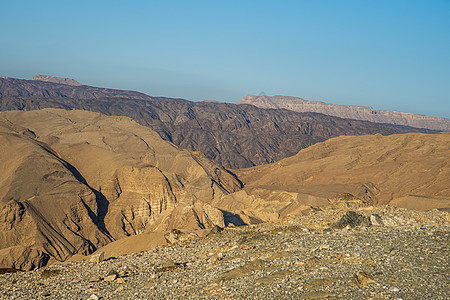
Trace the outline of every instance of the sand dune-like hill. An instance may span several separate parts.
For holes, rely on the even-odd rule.
[[[364,120],[377,123],[385,123],[399,125],[403,125],[421,128],[450,132],[450,119],[438,117],[434,117],[416,114],[385,110],[376,110],[371,107],[364,106],[342,105],[327,103],[319,101],[311,101],[296,97],[283,96],[279,95],[273,96],[261,96],[247,95],[237,104],[249,104],[264,108],[279,108],[286,109],[298,112],[315,112],[337,117],[360,120]]]
[[[86,111],[68,111],[52,109],[31,112],[17,111],[0,113],[0,173],[0,226],[2,230],[0,237],[0,268],[32,269],[44,265],[49,261],[62,261],[74,254],[88,254],[112,241],[123,237],[151,231],[165,231],[174,228],[199,229],[217,225],[224,226],[224,213],[213,207],[209,203],[241,188],[241,183],[235,176],[202,154],[184,150],[161,139],[157,133],[125,117],[110,117]]]
[[[350,194],[370,204],[389,204],[419,210],[425,210],[433,208],[449,209],[450,205],[450,170],[449,166],[450,154],[450,134],[422,134],[410,133],[406,134],[386,136],[376,135],[354,137],[348,136],[334,138],[302,150],[296,155],[272,164],[239,170],[235,172],[244,183],[247,190],[281,191],[330,199],[337,195]]]

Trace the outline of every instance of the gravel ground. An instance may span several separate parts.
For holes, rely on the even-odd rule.
[[[86,261],[50,266],[29,272],[6,273],[0,276],[0,299],[171,299],[178,298],[223,299],[393,299],[449,299],[449,213],[436,211],[417,212],[387,207],[361,207],[353,210],[359,215],[370,216],[376,214],[383,222],[379,226],[362,224],[336,229],[329,229],[347,212],[341,209],[332,209],[316,211],[309,215],[289,217],[277,222],[230,228],[225,228],[221,233],[139,253],[112,258],[99,263]]]

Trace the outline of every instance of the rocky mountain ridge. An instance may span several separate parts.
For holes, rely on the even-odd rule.
[[[151,97],[139,92],[109,89],[103,88],[93,87],[85,85],[69,85],[65,83],[61,83],[61,79],[44,80],[40,79],[39,80],[35,79],[29,80],[4,77],[0,79],[0,97],[9,97],[46,98],[51,97],[85,99],[94,99],[108,97],[119,97],[128,99],[147,100],[151,100]]]
[[[273,96],[261,96],[247,95],[237,104],[249,104],[264,108],[269,108],[286,109],[299,112],[315,112],[338,117],[351,119],[362,120],[378,123],[384,123],[409,126],[450,132],[450,119],[438,117],[433,117],[422,115],[385,110],[375,110],[371,107],[347,105],[340,105],[316,101],[311,101],[296,97],[283,96],[279,95]]]
[[[277,109],[263,109],[250,105],[241,105],[207,102],[191,102],[186,100],[152,97],[135,92],[111,90],[82,86],[72,86],[48,82],[13,79],[0,79],[0,110],[33,110],[46,108],[77,109],[93,111],[108,115],[127,116],[156,131],[162,138],[188,150],[199,151],[227,168],[235,169],[270,163],[295,154],[300,150],[314,144],[339,135],[388,134],[411,132],[434,132],[429,130],[344,119],[315,113],[301,113]]]

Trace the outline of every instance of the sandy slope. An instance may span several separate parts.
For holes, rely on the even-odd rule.
[[[125,117],[109,117],[93,112],[47,109],[42,111],[22,112],[5,112],[0,114],[1,133],[0,190],[2,235],[0,236],[1,266],[31,269],[51,259],[63,260],[75,253],[89,253],[115,239],[148,231],[176,228],[202,228],[225,224],[222,212],[207,203],[239,189],[241,184],[233,175],[201,154],[183,150],[163,140],[151,129],[144,127]],[[35,262],[31,264],[29,258],[19,266],[6,257],[18,257],[32,250]]]
[[[238,175],[248,188],[263,187],[270,190],[289,190],[329,198],[340,193],[350,193],[368,202],[376,204],[385,204],[390,203],[405,207],[411,204],[396,199],[414,194],[414,209],[424,209],[449,207],[450,193],[450,170],[449,166],[450,150],[450,135],[446,134],[429,135],[412,133],[408,134],[385,136],[377,135],[354,137],[338,137],[310,147],[301,151],[296,155],[273,164],[236,171]],[[433,205],[426,204],[433,199]]]

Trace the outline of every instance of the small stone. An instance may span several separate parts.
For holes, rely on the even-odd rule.
[[[319,246],[318,249],[319,250],[326,250],[330,249],[330,246],[327,244],[323,244]]]
[[[223,231],[223,228],[217,225],[215,225],[207,235],[208,236],[219,234]]]
[[[91,277],[88,281],[89,282],[99,282],[103,279],[99,276],[93,276],[95,277]]]
[[[103,261],[104,259],[104,252],[99,252],[97,253],[92,255],[90,259],[90,262],[99,263]]]
[[[113,274],[111,275],[110,275],[104,278],[104,281],[108,282],[112,282],[113,281],[117,278],[117,274]]]
[[[108,276],[113,275],[117,275],[118,276],[119,275],[118,272],[114,271],[116,270],[111,270],[105,275]]]
[[[376,226],[384,226],[384,224],[381,217],[377,214],[373,214],[369,217],[370,223],[371,225]]]
[[[115,281],[118,283],[122,284],[126,282],[124,278],[119,278]]]
[[[218,258],[215,256],[210,257],[207,261],[209,263],[213,263],[218,261]]]
[[[169,245],[174,245],[180,242],[184,242],[195,238],[198,236],[194,233],[187,233],[182,231],[178,229],[172,229],[171,231],[164,234],[165,239]]]
[[[250,250],[254,248],[256,246],[252,245],[244,244],[240,246],[240,249],[243,250]]]
[[[359,272],[358,274],[354,275],[353,281],[357,286],[361,288],[365,288],[368,284],[373,283],[375,282],[370,274],[369,274],[365,272]]]
[[[401,290],[399,288],[395,287],[391,287],[389,291],[392,292],[398,292]]]
[[[97,295],[93,294],[87,299],[90,300],[96,300],[100,299]]]

